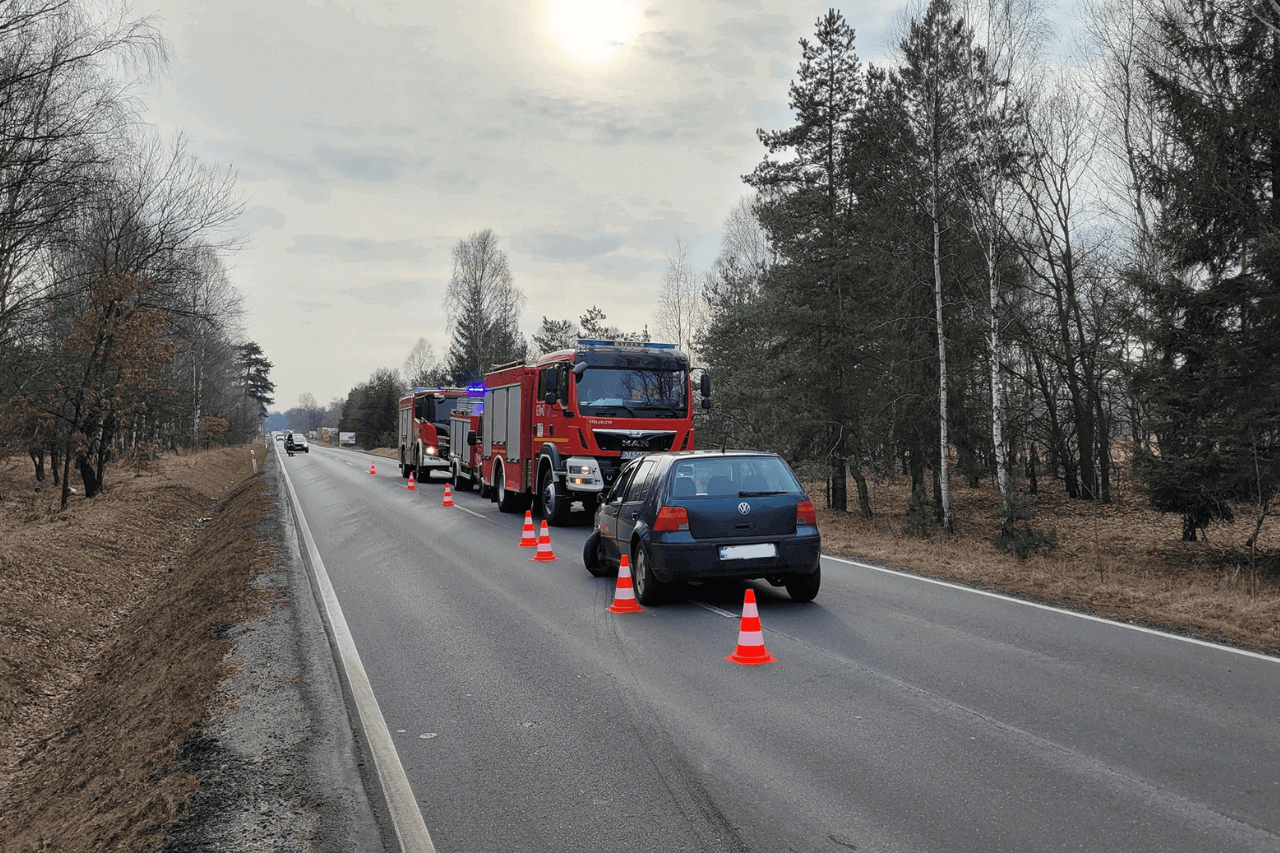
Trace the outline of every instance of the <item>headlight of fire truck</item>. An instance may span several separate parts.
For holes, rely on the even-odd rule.
[[[566,464],[566,485],[569,490],[578,491],[601,491],[603,487],[603,479],[597,461],[591,457],[570,457]]]

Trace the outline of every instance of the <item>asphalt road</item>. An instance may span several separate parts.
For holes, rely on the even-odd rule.
[[[1280,660],[1145,631],[844,561],[824,559],[822,590],[813,604],[795,604],[783,590],[753,582],[771,664],[746,668],[723,659],[735,649],[745,583],[691,586],[672,603],[627,616],[609,613],[616,581],[588,575],[579,557],[589,524],[550,530],[556,562],[532,562],[532,549],[518,548],[523,520],[472,493],[454,493],[455,508],[441,507],[443,483],[420,483],[409,492],[391,460],[314,446],[309,454],[282,459],[434,848],[440,851],[985,851],[1280,851]]]

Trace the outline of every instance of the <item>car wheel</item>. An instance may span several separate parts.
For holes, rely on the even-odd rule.
[[[819,565],[811,574],[790,576],[784,581],[788,593],[795,602],[810,602],[815,598],[819,590],[821,579],[821,570]]]
[[[603,564],[600,554],[601,536],[599,528],[593,530],[584,544],[583,555],[584,564],[590,574],[595,577],[603,577],[611,573]]]
[[[634,594],[637,601],[643,605],[651,606],[661,603],[663,590],[663,584],[654,577],[644,546],[636,546],[632,563],[632,577]]]
[[[561,489],[549,465],[543,471],[539,490],[540,514],[551,526],[564,526],[569,520],[570,499]]]

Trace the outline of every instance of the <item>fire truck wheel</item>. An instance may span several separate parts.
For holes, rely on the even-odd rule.
[[[599,551],[601,538],[599,529],[594,529],[584,544],[583,559],[585,566],[590,574],[595,577],[603,577],[611,573],[601,560]]]
[[[563,526],[568,523],[570,512],[570,498],[560,487],[551,469],[548,465],[542,473],[538,495],[541,515],[552,526]]]
[[[500,512],[508,513],[516,513],[524,511],[526,506],[523,500],[524,496],[505,488],[505,475],[503,467],[499,466],[495,469],[494,482],[494,489]]]
[[[406,464],[405,459],[405,452],[403,448],[401,448],[400,453],[399,467],[402,478],[407,479],[412,471],[412,467]]]
[[[471,490],[473,483],[471,478],[462,475],[460,471],[460,466],[455,465],[450,479],[453,490],[461,492]]]

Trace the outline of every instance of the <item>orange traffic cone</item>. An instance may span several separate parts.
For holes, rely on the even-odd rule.
[[[630,613],[643,612],[643,609],[635,599],[631,576],[628,555],[622,554],[617,579],[614,601],[607,609],[611,612],[618,613]]]
[[[416,490],[414,473],[410,472],[407,485],[405,490]]]
[[[369,474],[371,475],[375,475],[376,473],[375,465],[372,461],[371,464]]]
[[[454,503],[452,499],[450,486],[447,482],[445,485],[442,506],[445,507],[453,507]]]
[[[540,536],[537,545],[537,551],[532,560],[537,561],[553,561],[557,559],[552,550],[546,521],[544,519],[541,524]]]
[[[764,645],[760,621],[753,589],[746,589],[738,642],[736,652],[724,659],[743,665],[753,665],[774,662],[778,660],[770,656]]]
[[[530,511],[526,511],[520,547],[537,547],[538,543],[538,538],[535,532]]]

